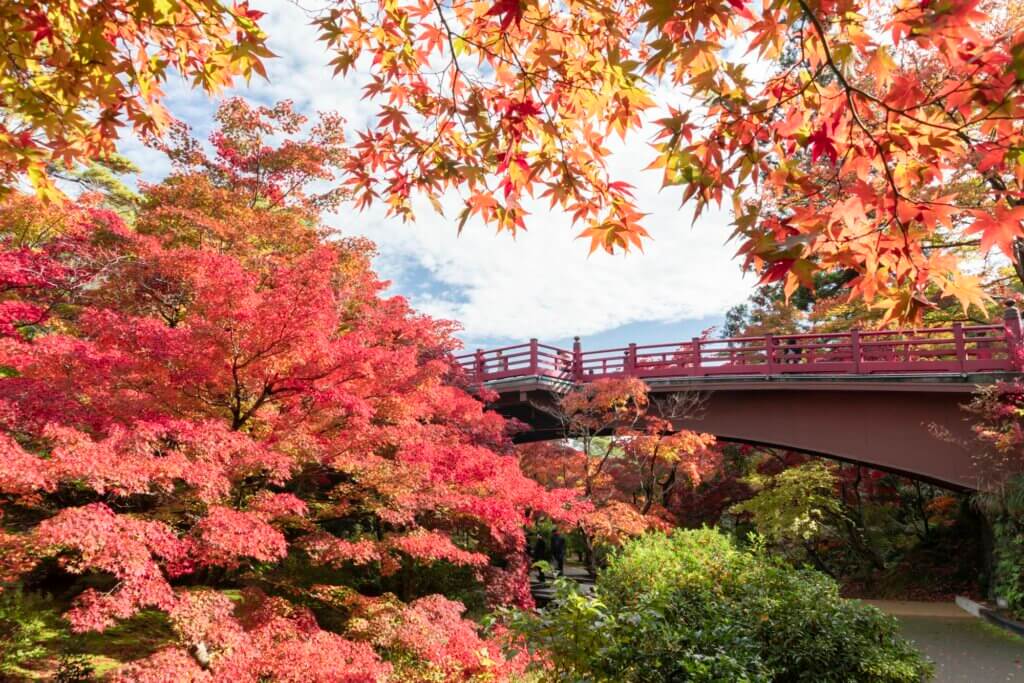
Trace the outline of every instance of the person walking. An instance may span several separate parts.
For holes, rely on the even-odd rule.
[[[564,575],[564,565],[566,545],[564,538],[556,528],[552,533],[551,542],[551,555],[560,575]]]

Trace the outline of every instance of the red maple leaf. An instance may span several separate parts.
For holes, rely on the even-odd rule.
[[[838,153],[833,143],[831,136],[824,126],[814,133],[808,139],[812,146],[812,160],[816,161],[823,156],[827,156],[834,165],[838,158]]]
[[[523,13],[523,9],[520,0],[498,0],[484,16],[501,16],[501,22],[500,26],[502,30],[508,29],[514,21],[517,27],[519,27]]]
[[[39,12],[29,16],[26,28],[33,32],[33,42],[37,43],[45,39],[51,38],[53,34],[52,26],[48,18],[44,12]]]
[[[783,259],[778,261],[774,262],[763,271],[759,284],[765,284],[777,281],[783,279],[794,263],[794,259]]]

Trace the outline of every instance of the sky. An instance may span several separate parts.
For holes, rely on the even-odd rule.
[[[588,241],[578,240],[567,216],[538,205],[527,220],[528,231],[512,237],[472,219],[459,236],[456,229],[457,206],[448,198],[441,199],[447,215],[438,215],[424,198],[413,204],[418,218],[411,224],[387,217],[382,206],[360,212],[345,206],[324,221],[344,234],[366,236],[378,244],[377,272],[391,283],[389,293],[405,295],[419,311],[462,323],[460,337],[469,348],[518,343],[534,337],[551,344],[568,345],[574,336],[581,336],[585,349],[684,340],[722,322],[725,310],[745,299],[754,285],[753,278],[742,276],[733,243],[725,244],[730,232],[728,210],[705,212],[694,225],[689,208],[680,208],[680,193],[672,188],[661,191],[661,172],[642,170],[653,158],[653,151],[638,137],[614,150],[609,165],[616,174],[632,183],[651,238],[644,253],[588,255]],[[310,25],[310,15],[288,0],[260,0],[252,6],[268,13],[261,21],[277,59],[267,61],[268,81],[258,78],[229,92],[263,105],[290,98],[299,112],[312,116],[318,111],[338,111],[345,117],[350,139],[373,122],[376,104],[361,98],[365,73],[333,78],[327,64],[331,56]],[[174,115],[191,125],[197,138],[208,135],[217,101],[181,82],[170,82],[165,103]],[[140,166],[144,180],[158,180],[169,171],[166,158],[129,139],[121,151]]]

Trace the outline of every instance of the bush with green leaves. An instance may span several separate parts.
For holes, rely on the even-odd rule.
[[[14,666],[43,655],[46,651],[41,642],[46,631],[45,610],[41,607],[42,599],[15,587],[0,591],[0,679],[3,679],[4,673]]]
[[[994,561],[992,581],[992,591],[996,598],[1004,601],[1012,616],[1024,619],[1024,533],[1020,520],[1012,519],[1001,519],[993,523],[994,547]]]
[[[628,543],[599,576],[592,596],[578,595],[568,581],[559,584],[559,597],[541,613],[510,613],[510,624],[534,648],[546,651],[552,664],[549,674],[556,681],[611,681],[659,683],[691,681],[912,683],[929,678],[932,668],[912,646],[897,635],[897,621],[870,606],[841,598],[835,581],[817,571],[794,568],[771,558],[760,548],[742,549],[717,530],[676,531],[671,537],[652,533]]]

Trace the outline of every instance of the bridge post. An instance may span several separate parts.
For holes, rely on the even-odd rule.
[[[1021,348],[1021,337],[1022,329],[1020,313],[1012,299],[1005,302],[1004,317],[1004,328],[1008,350],[1008,354],[1012,364],[1020,370],[1022,363]]]
[[[636,343],[630,343],[626,352],[624,362],[624,374],[627,376],[633,376],[636,374],[637,358],[637,347]]]
[[[539,375],[539,355],[538,350],[539,343],[537,338],[531,338],[529,344],[529,375]]]
[[[576,336],[573,343],[573,371],[572,373],[574,381],[581,382],[583,378],[582,351],[580,337]]]
[[[766,364],[766,374],[773,374],[774,368],[774,362],[775,340],[772,334],[767,334],[764,336]]]
[[[476,349],[474,367],[475,379],[478,384],[483,384],[484,380],[485,363],[484,362],[484,351],[481,349]]]
[[[861,370],[861,354],[860,333],[860,329],[853,329],[850,334],[851,336],[851,354],[854,374],[860,374]]]
[[[693,337],[691,341],[693,360],[693,367],[697,369],[701,368],[702,361],[701,338],[697,337]]]
[[[954,322],[952,326],[954,338],[956,355],[960,373],[966,372],[966,363],[967,357],[963,326],[961,322]]]

